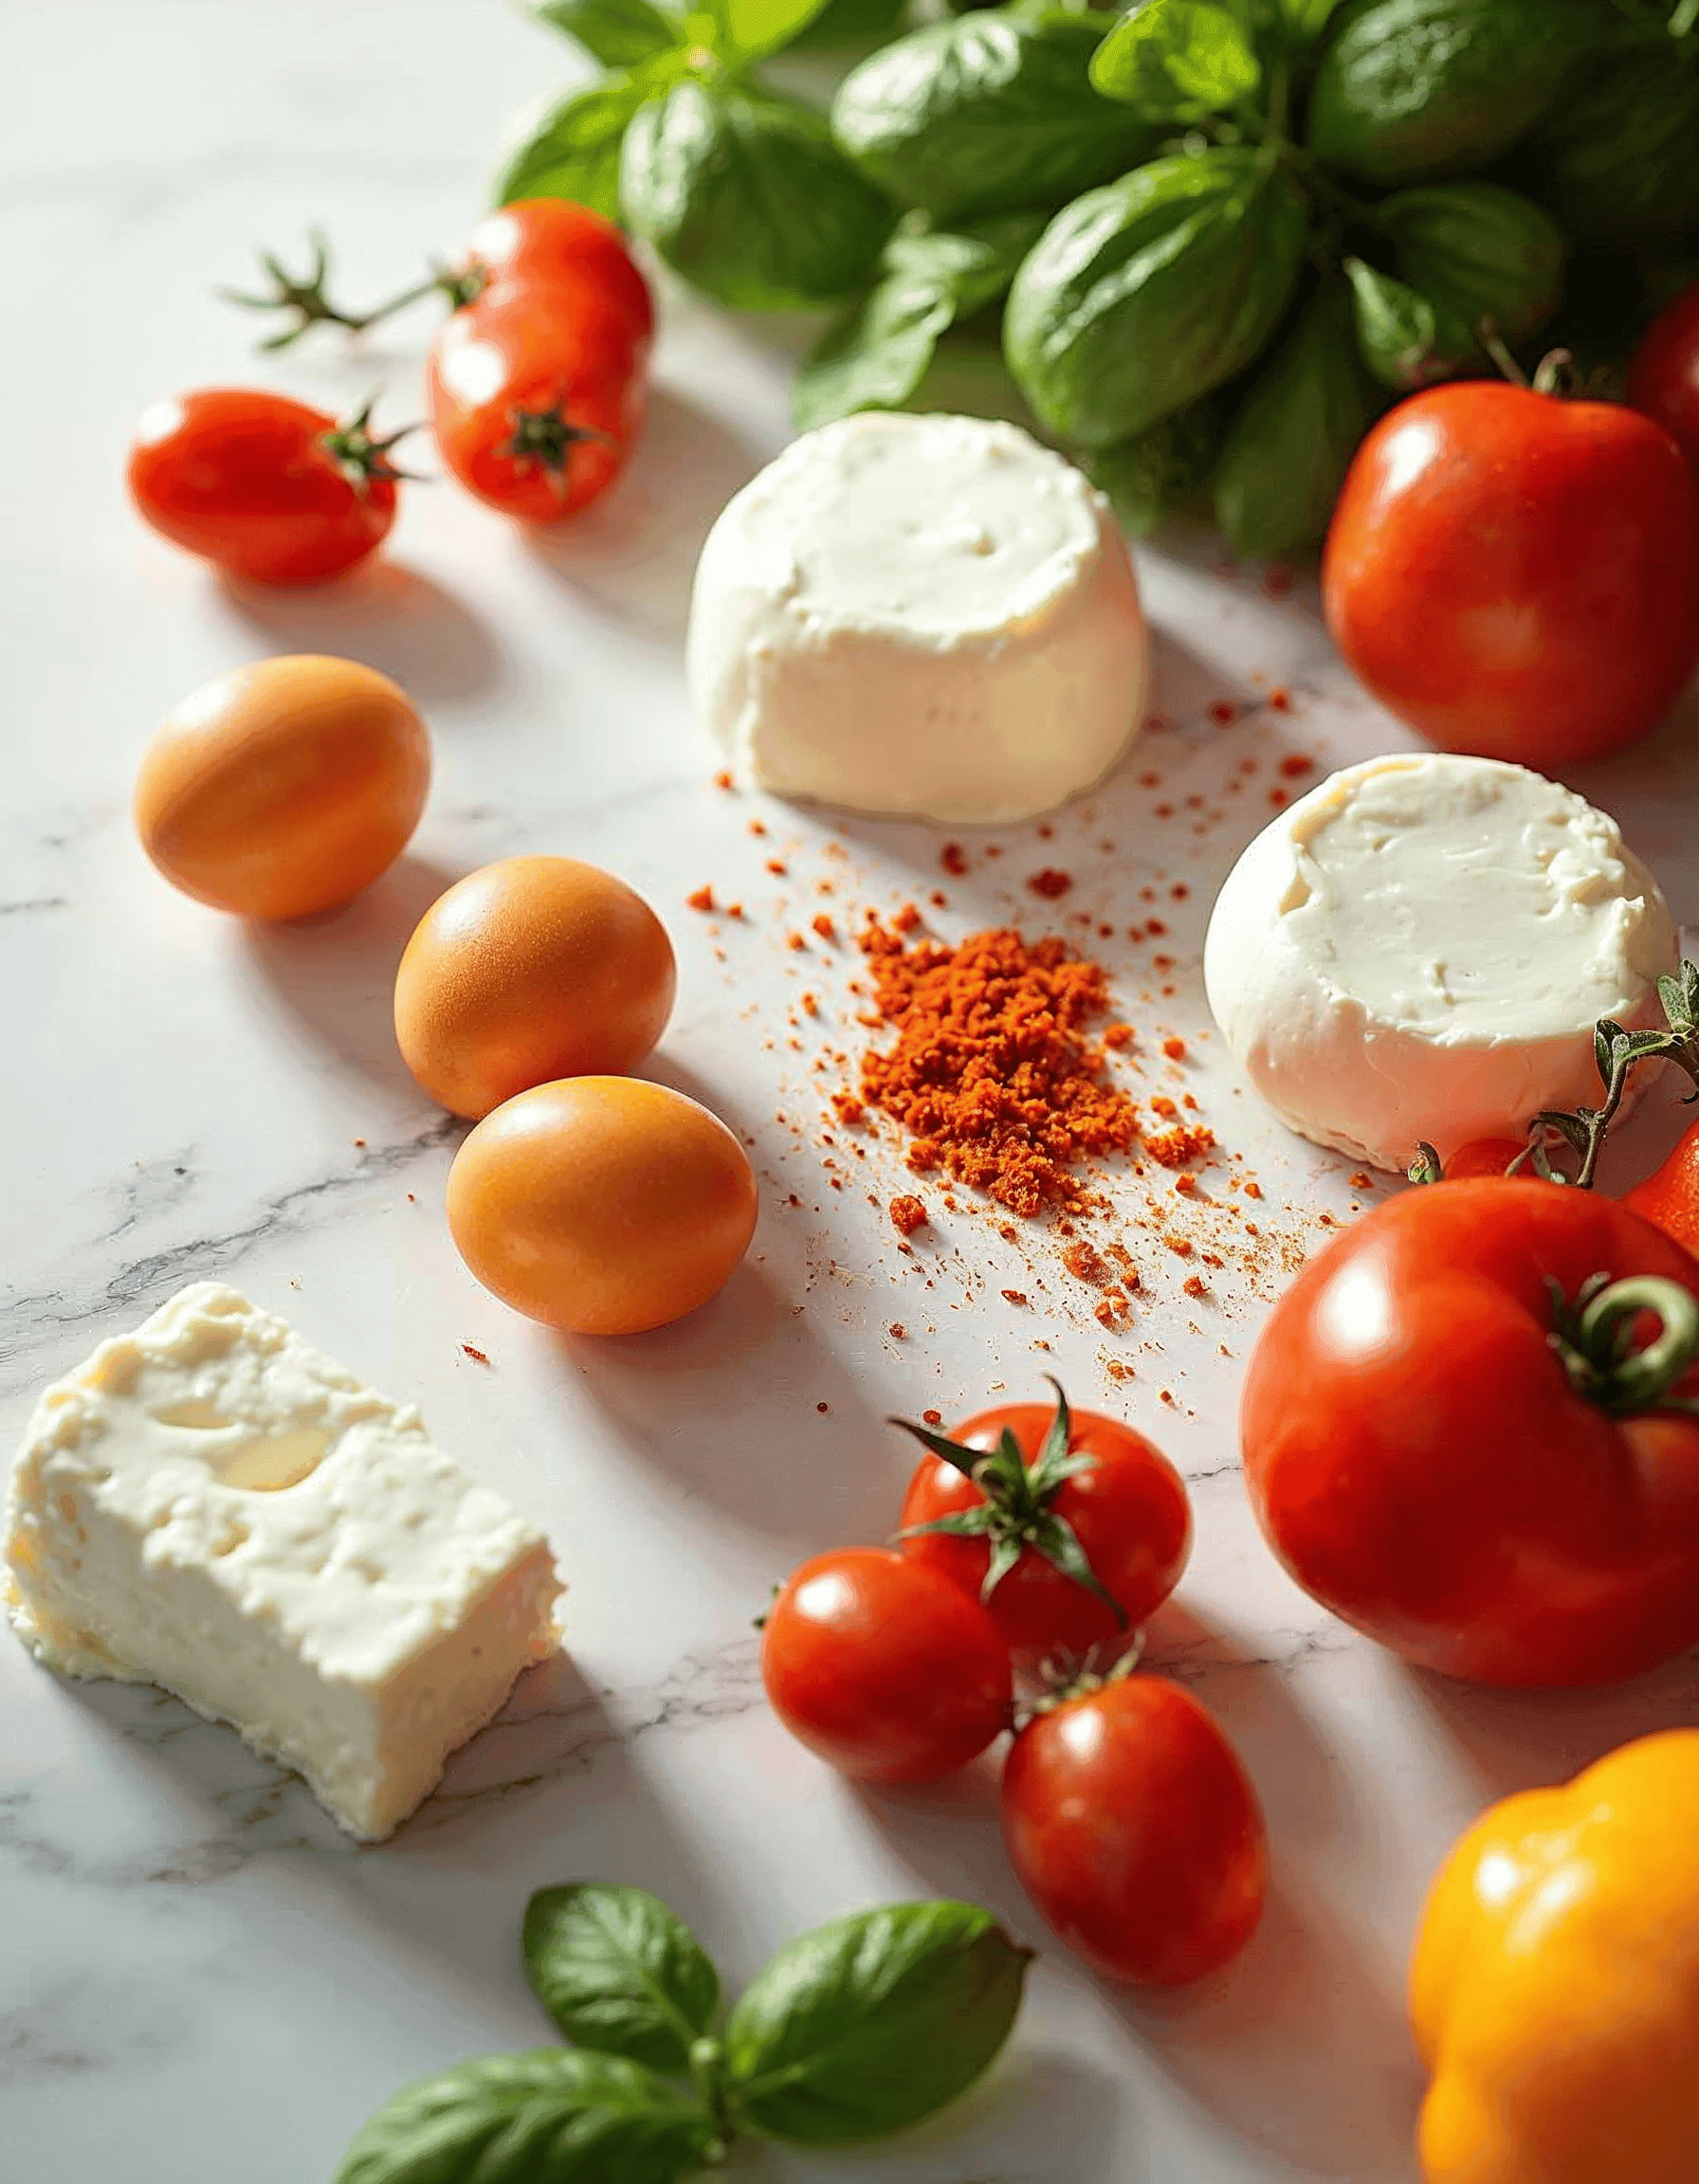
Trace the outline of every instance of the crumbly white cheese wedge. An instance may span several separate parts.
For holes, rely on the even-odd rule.
[[[1536,1112],[1598,1101],[1593,1028],[1600,1015],[1633,1026],[1661,1021],[1654,981],[1676,961],[1676,930],[1657,883],[1623,844],[1616,823],[1574,792],[1516,765],[1438,753],[1379,758],[1338,772],[1281,815],[1249,846],[1219,893],[1207,936],[1203,970],[1210,1005],[1227,1043],[1263,1097],[1294,1131],[1386,1170],[1402,1171],[1425,1138],[1446,1156],[1478,1137],[1520,1137]]]
[[[180,1291],[130,1337],[110,1340],[41,1396],[12,1470],[7,1520],[8,1611],[16,1632],[42,1662],[69,1674],[156,1683],[300,1772],[342,1828],[362,1840],[387,1836],[438,1782],[447,1756],[496,1713],[520,1672],[553,1649],[557,1582],[547,1540],[498,1496],[430,1442],[417,1410],[390,1402],[229,1287],[205,1282]]]
[[[954,416],[868,413],[838,421],[800,438],[729,502],[708,537],[697,570],[687,645],[688,681],[698,713],[724,744],[739,784],[863,810],[971,823],[1015,820],[1050,808],[1095,782],[1140,727],[1147,682],[1147,640],[1129,553],[1104,500],[1076,468],[1012,425]]]

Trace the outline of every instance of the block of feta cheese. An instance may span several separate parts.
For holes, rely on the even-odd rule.
[[[436,1785],[448,1754],[493,1717],[521,1671],[554,1649],[557,1581],[544,1537],[429,1439],[418,1411],[378,1394],[233,1289],[201,1282],[171,1298],[131,1336],[109,1340],[40,1397],[11,1473],[7,1517],[8,1612],[18,1635],[42,1662],[68,1674],[155,1683],[301,1774],[338,1824],[358,1839],[386,1837]]]
[[[1147,640],[1130,555],[1103,498],[1073,465],[1012,425],[964,417],[869,412],[840,420],[802,436],[727,503],[705,543],[695,577],[686,666],[695,709],[726,748],[739,785],[876,813],[970,823],[1010,822],[1046,810],[1089,787],[1113,764],[1142,724],[1148,673]]]
[[[1602,1015],[1631,1027],[1663,1023],[1654,982],[1676,964],[1677,934],[1657,883],[1623,843],[1616,822],[1571,791],[1514,764],[1432,752],[1378,758],[1338,772],[1280,815],[1246,849],[1216,898],[1202,965],[1209,1003],[1227,1044],[1268,1104],[1301,1135],[1386,1170],[1403,1171],[1425,1139],[1446,1156],[1476,1138],[1521,1138],[1536,1112],[1598,1102],[1593,1028]]]

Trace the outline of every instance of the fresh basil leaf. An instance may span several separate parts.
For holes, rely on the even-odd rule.
[[[1119,522],[1134,537],[1148,537],[1166,519],[1194,504],[1211,475],[1221,446],[1224,427],[1217,395],[1209,397],[1173,413],[1142,434],[1092,452],[1086,462],[1092,482],[1108,496]]]
[[[611,219],[618,219],[621,146],[629,125],[649,93],[639,77],[617,71],[573,91],[550,114],[528,143],[514,155],[496,184],[496,202],[501,205],[536,197],[559,197],[578,202]]]
[[[1050,10],[1030,14],[1014,8],[994,8],[929,26],[883,48],[849,73],[832,102],[832,130],[844,152],[898,201],[951,222],[972,213],[1059,207],[1081,191],[1111,178],[1155,150],[1155,134],[1092,87],[1088,68],[1102,33],[1095,19]]]
[[[792,417],[801,431],[861,410],[901,407],[918,391],[944,331],[1004,295],[1022,259],[1047,223],[1042,213],[999,215],[978,223],[964,223],[961,231],[893,236],[883,256],[880,278],[868,294],[830,327],[797,374],[793,390]]]
[[[1216,519],[1236,555],[1275,558],[1295,554],[1321,542],[1352,455],[1379,408],[1357,355],[1350,293],[1340,282],[1329,282],[1313,297],[1252,384],[1229,430],[1215,475]]]
[[[795,40],[819,13],[826,0],[706,0],[712,13],[721,27],[723,46],[730,54],[747,59],[772,54]]]
[[[1491,318],[1507,341],[1518,342],[1548,319],[1561,299],[1566,246],[1562,229],[1539,205],[1512,191],[1479,181],[1412,189],[1386,198],[1377,209],[1377,224],[1392,241],[1402,278],[1442,314],[1473,331],[1484,318]]]
[[[626,134],[620,168],[620,201],[629,223],[686,280],[725,305],[755,310],[805,308],[841,299],[865,282],[896,218],[892,204],[849,164],[832,141],[823,118],[799,102],[750,88],[715,90],[691,79],[639,110]]]
[[[1699,52],[1672,50],[1667,44],[1659,50],[1627,53],[1607,61],[1543,123],[1532,151],[1531,182],[1572,235],[1582,242],[1663,241],[1699,232]]]
[[[1302,43],[1318,39],[1326,29],[1342,0],[1277,0],[1277,18],[1290,37]]]
[[[905,0],[827,0],[822,9],[806,27],[795,43],[795,51],[811,52],[850,49],[862,50],[895,37],[906,12]]]
[[[878,2136],[918,2121],[963,2093],[989,2067],[1008,2038],[1019,2008],[1029,1953],[1015,1946],[987,1911],[948,1901],[900,1905],[851,1916],[802,1938],[776,1955],[751,1984],[733,2011],[724,2034],[726,2096],[737,2122],[765,2136],[799,2144],[834,2145]]]
[[[1489,163],[1528,133],[1570,84],[1582,60],[1615,34],[1582,0],[1358,0],[1322,57],[1308,101],[1307,144],[1318,157],[1370,181],[1388,184]]]
[[[1261,66],[1248,32],[1227,9],[1205,0],[1147,0],[1123,18],[1101,44],[1089,69],[1092,82],[1104,95],[1132,104],[1146,118],[1160,121],[1190,121],[1237,105],[1256,91],[1261,80]]]
[[[650,4],[652,0],[534,0],[532,11],[542,21],[561,32],[606,67],[623,68],[685,43],[683,19]]]
[[[1476,344],[1468,324],[1443,318],[1430,299],[1390,275],[1356,258],[1346,258],[1343,268],[1351,288],[1357,346],[1362,361],[1380,384],[1396,392],[1407,392],[1460,373],[1476,355]]]
[[[1289,177],[1261,152],[1226,147],[1155,160],[1105,188],[1083,195],[1055,218],[1016,275],[1004,317],[1005,353],[1014,378],[1047,429],[1088,447],[1133,437],[1235,374],[1257,355],[1285,314],[1298,275],[1307,231],[1304,200]]]
[[[532,1987],[557,2027],[575,2046],[628,2059],[660,2071],[683,2074],[688,2067],[692,2043],[707,2032],[719,2001],[719,1981],[715,1969],[688,1928],[664,1902],[639,1888],[588,1884],[544,1888],[530,1897],[523,1923],[523,1954]]]
[[[334,2184],[679,2184],[715,2157],[720,2137],[708,2110],[633,2064],[572,2048],[550,2048],[472,2060],[404,2090],[361,2127],[337,2173]]]

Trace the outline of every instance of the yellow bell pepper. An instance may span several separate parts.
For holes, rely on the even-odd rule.
[[[1492,1808],[1456,1844],[1429,1898],[1411,1967],[1411,2016],[1417,2046],[1432,2074],[1417,2138],[1426,2184],[1695,2184],[1699,2177],[1699,1728],[1652,1735],[1612,1753],[1564,1786],[1517,1794]]]

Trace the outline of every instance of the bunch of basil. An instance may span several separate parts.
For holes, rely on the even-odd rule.
[[[662,1902],[638,1888],[574,1884],[538,1891],[527,1905],[521,1946],[532,1988],[569,2045],[474,2059],[406,2089],[361,2127],[334,2184],[676,2184],[723,2163],[739,2132],[813,2148],[843,2145],[895,2131],[932,2114],[976,2083],[1002,2048],[1019,2010],[1029,1953],[1014,1945],[987,1911],[948,1901],[903,1904],[854,1915],[804,1936],[778,1953],[744,1992],[717,2033],[721,1981],[695,1936]]]
[[[1486,370],[1484,321],[1513,348],[1551,321],[1571,281],[1569,337],[1594,360],[1625,353],[1649,312],[1699,250],[1699,0],[1142,0],[1121,18],[1030,0],[944,18],[897,39],[850,70],[827,118],[763,82],[759,64],[809,28],[820,0],[714,0],[708,12],[679,15],[641,0],[544,0],[539,11],[604,63],[606,75],[564,101],[502,178],[503,198],[557,191],[616,213],[698,287],[739,307],[841,306],[796,381],[798,425],[913,399],[946,331],[1001,320],[1002,354],[1042,429],[1077,450],[1137,530],[1180,506],[1207,504],[1240,553],[1288,555],[1318,540],[1355,444],[1389,398],[1437,379]]]

